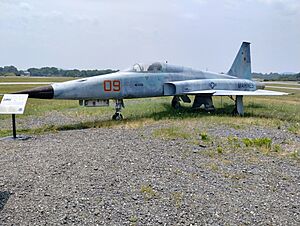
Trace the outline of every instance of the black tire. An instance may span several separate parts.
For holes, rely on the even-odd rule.
[[[116,118],[117,121],[119,121],[123,120],[123,117],[121,113],[119,113]]]
[[[180,102],[178,100],[174,100],[174,98],[171,103],[171,106],[175,109],[179,109],[181,106]]]
[[[233,111],[232,110],[232,115],[235,116],[239,115],[236,107],[235,107]]]
[[[121,121],[123,118],[122,114],[120,113],[115,113],[112,117],[113,120],[117,121]]]

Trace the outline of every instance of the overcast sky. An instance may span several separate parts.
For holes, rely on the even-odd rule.
[[[251,41],[253,71],[260,72],[300,72],[300,0],[294,0],[162,0],[34,0],[0,0],[0,66],[9,65],[14,65],[21,69],[33,67],[53,66],[66,69],[78,68],[83,69],[102,69],[106,68],[123,69],[137,62],[167,61],[172,64],[178,64],[211,71],[225,72],[229,69],[242,41]]]

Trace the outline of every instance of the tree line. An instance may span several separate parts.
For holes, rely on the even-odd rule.
[[[271,73],[267,74],[259,73],[252,73],[253,78],[261,79],[265,81],[300,81],[300,73],[294,74],[289,74]]]
[[[99,75],[107,74],[111,73],[116,72],[116,70],[108,69],[100,70],[94,69],[96,70],[81,70],[75,69],[67,70],[61,69],[54,67],[31,68],[28,69],[24,71],[25,70],[19,70],[14,66],[3,66],[5,67],[0,67],[0,76],[28,76],[51,77],[89,77]]]
[[[43,77],[41,76],[50,77],[88,77],[112,73],[118,70],[107,69],[103,70],[81,70],[75,69],[67,70],[61,69],[54,67],[30,68],[26,70],[19,70],[14,66],[5,66],[0,68],[0,76],[20,76],[25,75],[36,76]],[[294,74],[289,74],[271,73],[267,74],[259,73],[252,73],[252,77],[268,81],[276,80],[289,81],[300,81],[300,73]]]

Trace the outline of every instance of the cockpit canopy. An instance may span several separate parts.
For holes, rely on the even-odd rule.
[[[137,63],[133,65],[130,69],[125,70],[125,71],[130,72],[150,73],[179,73],[187,70],[191,70],[192,69],[188,69],[181,66],[170,65],[166,63],[154,62],[156,63],[149,64],[145,64]]]

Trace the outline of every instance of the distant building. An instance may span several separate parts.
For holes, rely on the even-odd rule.
[[[24,73],[21,74],[21,76],[30,76],[31,75],[29,71],[26,70],[22,72]]]

